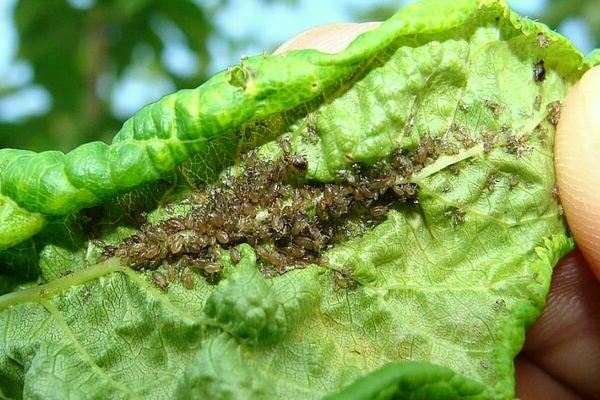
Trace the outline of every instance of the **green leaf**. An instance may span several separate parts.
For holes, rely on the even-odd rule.
[[[544,304],[554,264],[574,246],[555,198],[552,147],[559,106],[567,91],[591,65],[569,42],[543,25],[518,17],[498,1],[454,1],[428,0],[403,9],[377,29],[359,36],[345,51],[332,55],[309,50],[249,58],[196,89],[178,92],[144,108],[124,125],[111,145],[90,142],[69,153],[0,150],[0,193],[12,209],[27,217],[0,220],[0,243],[5,249],[41,230],[29,252],[38,259],[39,279],[0,297],[0,387],[4,396],[16,398],[323,398],[513,398],[515,386],[513,360],[523,344],[525,330],[536,320]],[[150,241],[133,221],[135,212],[148,211],[149,223],[189,214],[196,185],[218,182],[239,169],[236,161],[246,149],[257,147],[256,156],[276,165],[281,160],[281,137],[309,163],[303,184],[317,186],[340,181],[340,174],[356,167],[375,168],[382,159],[412,156],[412,169],[393,183],[417,191],[415,204],[393,200],[382,220],[366,221],[346,215],[348,236],[332,243],[314,263],[287,266],[273,275],[248,244],[239,244],[239,262],[231,251],[219,255],[224,268],[219,281],[179,268],[181,281],[166,283],[184,260],[168,260],[155,271],[135,271],[117,257],[99,257],[105,245],[116,244],[133,233]],[[100,204],[101,208],[77,214],[81,209]]]

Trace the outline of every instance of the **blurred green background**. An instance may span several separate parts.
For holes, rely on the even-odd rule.
[[[35,150],[52,149],[67,150],[90,140],[109,140],[125,119],[144,105],[178,89],[198,86],[212,74],[238,61],[240,56],[272,51],[279,44],[295,34],[314,26],[332,22],[383,20],[411,0],[340,0],[336,1],[304,0],[0,0],[0,147],[15,147]],[[508,3],[520,13],[540,20],[569,37],[584,53],[598,46],[600,41],[600,0],[513,0]]]

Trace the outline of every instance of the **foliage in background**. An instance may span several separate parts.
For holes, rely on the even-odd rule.
[[[65,0],[20,0],[16,5],[14,17],[19,37],[19,57],[28,61],[33,67],[34,81],[47,89],[52,97],[52,106],[48,113],[11,125],[0,125],[2,147],[22,147],[34,149],[56,148],[67,150],[82,142],[97,139],[108,139],[123,123],[112,113],[108,96],[109,87],[125,74],[130,67],[141,58],[145,61],[150,71],[158,77],[168,77],[177,88],[197,86],[207,78],[207,41],[214,28],[211,22],[210,11],[188,0],[172,2],[157,0],[118,1],[110,0],[97,1],[88,9],[75,7]],[[179,30],[197,59],[198,68],[191,74],[182,76],[169,70],[160,56],[165,47],[165,39],[160,32],[170,28]]]

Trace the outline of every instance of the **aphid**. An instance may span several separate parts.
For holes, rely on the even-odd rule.
[[[172,264],[168,264],[166,268],[166,278],[167,282],[172,283],[173,283],[176,281],[177,277],[177,271],[174,265]]]
[[[483,141],[484,153],[489,154],[493,149],[493,147],[495,143],[497,135],[497,132],[493,131],[488,131],[482,135],[483,139]]]
[[[249,197],[250,201],[254,204],[260,203],[259,202],[261,197],[259,193],[257,192],[251,192],[248,197]]]
[[[286,262],[285,256],[278,252],[267,248],[263,248],[259,247],[257,250],[257,255],[264,260],[278,269],[284,266]]]
[[[496,185],[498,181],[497,177],[494,175],[489,175],[486,181],[486,187],[490,192],[494,190]]]
[[[388,211],[389,210],[387,206],[382,205],[378,205],[373,207],[369,210],[372,216],[379,217],[385,215]]]
[[[336,289],[344,289],[353,290],[358,287],[358,282],[351,278],[350,274],[347,271],[345,267],[340,271],[334,271],[333,275],[334,283]]]
[[[215,234],[215,237],[217,241],[221,244],[225,244],[229,243],[229,236],[227,232],[223,230],[217,230]]]
[[[212,262],[214,263],[209,263],[204,266],[203,269],[206,272],[210,274],[214,274],[219,272],[223,269],[223,265],[217,262]]]
[[[288,165],[290,169],[297,173],[301,174],[305,174],[307,172],[308,168],[308,163],[305,157],[300,155],[295,155],[288,158]]]
[[[560,192],[559,187],[555,184],[554,183],[552,190],[552,195],[555,199],[559,200],[560,196]]]
[[[180,234],[177,234],[173,235],[169,245],[169,248],[172,254],[179,254],[183,249],[185,239],[184,235]]]
[[[209,218],[210,224],[214,227],[218,228],[222,226],[223,226],[224,222],[225,222],[224,218],[222,214],[218,212],[212,212],[210,213],[209,214]]]
[[[392,187],[392,189],[397,198],[400,200],[406,201],[408,199],[415,197],[418,191],[418,186],[413,183],[408,183],[404,184],[402,183]]]
[[[538,133],[538,137],[543,146],[544,145],[545,145],[547,141],[547,139],[548,129],[544,126],[540,124],[540,125],[537,126],[536,129]]]
[[[102,247],[100,258],[103,259],[107,259],[113,257],[116,253],[118,249],[118,247],[110,245],[105,245],[107,246]]]
[[[466,212],[460,208],[454,208],[456,209],[449,210],[444,213],[444,217],[451,218],[453,225],[458,225],[464,222],[466,216]]]
[[[414,115],[412,115],[408,120],[403,129],[404,135],[405,136],[409,136],[411,133],[416,121],[416,119]]]
[[[470,136],[466,130],[466,129],[461,127],[454,131],[454,136],[458,142],[462,144],[464,148],[469,148],[473,147],[476,143],[474,139],[470,137]]]
[[[537,43],[540,48],[547,48],[549,45],[549,40],[543,33],[539,32],[537,35]]]
[[[186,228],[184,223],[178,219],[174,218],[173,218],[166,220],[166,225],[169,230],[176,231],[180,231],[185,229]]]
[[[502,108],[501,105],[496,102],[492,100],[485,100],[485,105],[492,113],[496,118],[499,117],[500,113]]]
[[[169,284],[166,277],[161,273],[156,271],[155,270],[152,274],[152,278],[155,285],[156,286],[165,292],[168,288]]]
[[[541,95],[537,95],[535,98],[533,107],[535,111],[539,111],[541,107],[542,98]]]
[[[234,248],[231,249],[229,253],[232,263],[237,264],[240,262],[241,258],[241,254],[239,250],[239,249],[234,247]]]
[[[540,83],[544,81],[546,76],[546,73],[543,60],[539,60],[534,66],[533,72],[534,74],[534,78],[536,82]]]
[[[291,152],[291,144],[289,140],[289,138],[281,136],[278,140],[278,143],[283,152],[287,155],[288,154]]]
[[[507,152],[514,155],[519,156],[526,152],[530,152],[534,150],[531,146],[527,146],[527,143],[530,139],[530,134],[526,133],[520,136],[514,135],[508,135],[506,145]]]
[[[557,125],[560,119],[561,113],[561,104],[559,101],[555,101],[551,103],[550,103],[547,108],[548,112],[547,121],[554,126],[558,126]]]
[[[456,163],[454,164],[452,164],[447,167],[450,172],[454,175],[458,176],[460,172],[460,168],[458,164]]]
[[[247,217],[254,218],[256,215],[256,208],[252,205],[248,203],[246,203],[242,205],[241,210],[242,214]]]
[[[140,252],[140,257],[143,258],[147,259],[151,259],[155,257],[159,254],[160,250],[160,246],[156,244],[157,245],[152,245]]]
[[[190,290],[194,289],[195,285],[193,277],[191,272],[187,270],[182,274],[182,280],[183,284],[186,289]]]
[[[518,175],[511,175],[511,176],[509,179],[509,190],[511,190],[518,186],[520,179]]]

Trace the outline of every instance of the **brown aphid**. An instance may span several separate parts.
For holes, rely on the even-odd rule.
[[[492,113],[496,118],[499,117],[500,113],[502,108],[501,105],[496,102],[492,100],[485,100],[485,105]]]
[[[548,129],[544,126],[541,124],[539,124],[536,128],[537,134],[538,132],[538,137],[543,146],[544,145],[547,143],[548,133]]]
[[[537,95],[534,100],[534,104],[533,107],[535,111],[539,111],[541,109],[541,105],[542,99],[541,95]]]
[[[495,188],[498,181],[497,177],[494,175],[489,175],[487,178],[486,183],[486,187],[489,192],[494,191]]]
[[[241,254],[238,248],[234,247],[235,248],[231,248],[229,253],[230,257],[232,263],[237,264],[240,262],[241,258]]]
[[[509,190],[513,190],[516,186],[517,187],[520,181],[520,179],[518,175],[511,175],[509,179]]]
[[[333,275],[334,283],[335,288],[339,290],[342,289],[353,290],[358,287],[358,283],[356,280],[352,279],[350,275],[343,270],[341,271],[334,271]]]
[[[180,220],[175,218],[171,218],[166,221],[166,226],[169,230],[174,231],[179,231],[184,230],[186,229],[185,224]]]
[[[261,257],[262,258],[270,264],[277,268],[281,268],[286,264],[286,260],[285,256],[278,252],[274,250],[264,248]]]
[[[109,245],[107,245],[102,247],[100,258],[103,260],[105,260],[112,257],[116,255],[117,251],[119,248],[115,246]]]
[[[254,204],[260,203],[259,202],[261,198],[261,197],[260,193],[254,191],[250,193],[248,197],[250,201]]]
[[[528,133],[526,133],[520,136],[514,135],[508,135],[506,145],[507,152],[514,155],[519,156],[526,152],[534,151],[532,147],[527,145],[527,144],[531,137]]]
[[[186,289],[190,290],[194,289],[195,285],[194,280],[192,274],[189,270],[186,270],[182,275],[182,281],[183,285]]]
[[[256,209],[253,205],[248,203],[244,203],[241,207],[241,211],[243,215],[250,218],[254,218],[256,215]]]
[[[547,108],[548,112],[547,118],[548,122],[554,126],[556,126],[558,123],[560,119],[561,113],[561,104],[559,101],[555,101],[551,103],[550,103]]]
[[[202,269],[206,272],[210,274],[214,274],[219,272],[223,269],[223,265],[220,263],[216,262],[212,262],[212,263],[205,264]]]
[[[462,144],[463,147],[467,149],[473,147],[476,143],[474,139],[470,137],[468,133],[465,128],[459,127],[461,128],[457,128],[454,132],[454,136],[457,141]]]
[[[169,247],[170,252],[175,255],[180,253],[183,249],[185,239],[184,235],[180,234],[175,234],[170,238]]]
[[[173,283],[176,281],[177,277],[177,271],[174,265],[172,264],[168,264],[166,268],[166,276],[167,282],[172,283]]]
[[[369,209],[370,213],[375,217],[380,217],[385,215],[389,210],[389,209],[387,206],[383,205],[377,205],[379,206],[374,206]]]
[[[169,284],[166,277],[161,273],[156,271],[155,270],[152,274],[152,279],[154,283],[154,285],[164,291],[167,291]]]
[[[217,230],[215,234],[215,237],[217,241],[221,244],[225,245],[225,244],[229,243],[230,237],[229,239],[229,235],[226,231],[222,230]]]
[[[483,139],[483,143],[484,153],[489,154],[493,149],[497,136],[497,132],[495,131],[487,131],[482,135]]]
[[[154,245],[148,246],[147,248],[140,252],[140,257],[148,260],[152,259],[158,255],[160,251],[160,245],[156,244]]]
[[[540,31],[537,35],[537,43],[540,48],[546,48],[548,47],[550,43],[548,38],[541,32]]]
[[[552,195],[556,200],[560,200],[560,192],[559,187],[555,184],[554,183],[552,190]]]
[[[280,136],[277,141],[280,147],[284,154],[289,154],[291,151],[291,144],[289,138],[281,136]]]
[[[444,213],[444,216],[451,219],[453,224],[454,225],[458,225],[464,222],[466,216],[466,212],[460,208],[456,208],[449,210]]]
[[[538,83],[540,83],[544,81],[546,77],[546,73],[543,60],[539,60],[534,66],[533,72],[535,81]]]

